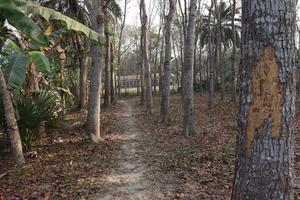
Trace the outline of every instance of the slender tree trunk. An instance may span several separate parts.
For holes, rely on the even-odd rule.
[[[221,100],[225,99],[224,98],[224,92],[225,88],[224,81],[224,66],[221,66],[222,45],[221,42],[222,37],[221,32],[221,28],[220,11],[220,3],[216,0],[215,0],[214,4],[215,8],[216,21],[217,29],[215,35],[216,33],[216,68],[218,69],[220,76],[220,82],[221,96]]]
[[[142,26],[142,30],[143,54],[143,60],[145,72],[145,85],[146,99],[145,97],[146,103],[146,112],[151,114],[152,112],[152,78],[150,65],[149,61],[148,38],[148,32],[147,28],[148,24],[148,17],[146,12],[145,1],[146,0],[142,0],[140,1],[141,21]]]
[[[176,55],[176,49],[178,49],[178,47],[176,47],[176,42],[174,38],[174,36],[172,37],[173,41],[173,49],[176,65],[176,77],[177,87],[177,91],[178,93],[180,88],[181,84],[180,86],[181,81],[179,80],[181,80],[179,70],[179,64],[178,59],[179,55]]]
[[[161,110],[160,114],[161,118],[161,121],[165,123],[168,121],[169,115],[169,107],[170,87],[170,75],[171,77],[170,68],[172,54],[171,51],[172,50],[171,39],[171,33],[172,23],[176,9],[176,0],[169,0],[169,12],[167,16],[165,28],[165,51],[164,68],[162,89],[161,96]]]
[[[159,77],[159,91],[160,97],[162,96],[163,80],[163,71],[164,57],[164,53],[165,49],[164,48],[164,38],[165,40],[164,36],[162,39],[161,46],[160,57],[160,61],[158,69]],[[163,29],[162,35],[165,35],[165,30]]]
[[[114,64],[115,56],[115,49],[112,41],[110,44],[111,48],[110,49],[110,58],[111,56],[110,65],[110,69],[111,67],[110,72],[111,72],[110,75],[111,75],[110,82],[111,82],[110,87],[111,102],[113,105],[116,101],[115,88],[116,87],[115,82],[115,62]]]
[[[154,89],[154,93],[157,93],[157,85],[158,81],[157,76],[158,67],[156,66],[158,66],[157,62],[158,64],[158,59],[159,47],[158,47],[160,42],[161,32],[161,31],[163,24],[163,20],[161,20],[161,23],[159,27],[158,36],[156,46],[155,55],[154,70],[154,84],[153,82]]]
[[[231,95],[231,99],[234,103],[235,102],[237,101],[237,97],[236,90],[237,92],[236,83],[236,40],[235,17],[236,4],[236,0],[232,0],[232,13],[231,26],[233,33],[232,38],[233,36],[232,47],[231,64],[232,78]]]
[[[193,69],[193,83],[196,84],[197,84],[197,50],[198,36],[196,33],[196,36],[194,48],[194,54]]]
[[[22,165],[26,163],[24,158],[21,140],[18,127],[12,102],[10,94],[7,88],[3,73],[1,69],[0,70],[0,94],[3,101],[4,113],[7,125],[9,136],[10,134],[10,139],[11,145],[15,160],[18,165]]]
[[[200,37],[199,44],[199,60],[198,62],[199,78],[200,94],[204,93],[203,92],[202,74],[202,43],[201,39],[202,35],[202,16],[200,13],[200,18],[199,22],[200,20],[199,24],[200,22],[199,29],[199,39]],[[200,4],[201,2],[201,0],[200,2],[199,4],[202,5]],[[199,9],[200,11],[200,8]]]
[[[183,135],[187,137],[197,132],[194,123],[194,116],[193,93],[193,64],[194,50],[195,30],[196,12],[197,4],[197,0],[191,0],[190,3],[189,12],[189,16],[187,30],[185,38],[184,49],[184,55],[183,78],[183,98],[184,110],[183,131]]]
[[[120,81],[121,75],[120,76],[121,70],[121,51],[123,35],[123,32],[125,25],[127,14],[127,7],[130,0],[125,0],[124,9],[123,19],[122,19],[120,31],[118,47],[118,61],[117,59],[118,65],[118,70],[117,74],[118,78],[118,94],[120,97],[121,93],[121,79]]]
[[[100,112],[101,106],[100,108],[101,82],[101,71],[103,55],[103,49],[100,45],[93,42],[91,46],[92,67],[91,72],[90,82],[89,97],[88,107],[87,126],[87,133],[90,134],[92,141],[96,143],[100,142],[102,139],[100,133]],[[103,37],[104,35],[104,16],[102,10],[102,1],[96,0],[86,0],[86,3],[89,10],[92,24],[92,28],[96,31]]]
[[[105,60],[105,79],[104,83],[105,87],[104,102],[104,106],[105,108],[109,108],[111,105],[111,93],[110,95],[111,89],[111,79],[110,81],[111,75],[111,65],[110,60],[111,62],[111,57],[110,52],[111,54],[110,37],[107,29],[105,32],[106,42],[106,46],[105,44],[106,49]]]
[[[140,59],[141,59],[140,62],[140,71],[141,69],[140,74],[141,72],[140,76],[140,80],[141,96],[141,105],[144,105],[145,101],[145,81],[144,77],[145,78],[144,74],[145,74],[144,64],[144,60],[143,55],[144,55],[143,38],[143,32],[142,32],[140,40],[140,54],[141,52]]]
[[[60,68],[61,66],[60,73],[60,87],[63,88],[64,88],[64,82],[65,82],[64,78],[65,74],[64,75],[65,64],[65,60],[61,59],[60,62]],[[64,116],[65,112],[65,93],[62,89],[61,92],[61,107],[62,113]]]
[[[83,62],[81,66],[80,67],[80,97],[79,108],[81,109],[85,109],[87,106],[88,95],[87,91],[88,87],[88,74],[89,58],[88,54],[90,49],[90,41],[86,40],[85,42],[85,46],[83,56]]]
[[[208,109],[212,109],[213,108],[214,90],[214,59],[212,53],[213,55],[212,39],[213,41],[214,35],[213,37],[213,32],[210,26],[207,28],[209,29],[208,32],[208,57],[209,75],[209,87],[208,104]],[[211,2],[211,6],[209,10],[208,22],[210,23],[211,19],[212,11],[212,9],[214,5],[213,0]]]
[[[242,33],[240,83],[240,100],[239,123],[239,132],[237,138],[237,156],[235,174],[232,197],[233,200],[256,199],[273,200],[290,200],[294,199],[293,192],[293,149],[295,110],[295,44],[296,10],[296,1],[292,0],[271,1],[251,0],[242,0]]]
[[[195,49],[197,49],[199,47],[198,51],[199,50],[198,66],[196,67],[195,65],[195,74],[199,74],[198,85],[199,83],[199,93],[201,94],[203,93],[202,80],[202,75],[201,71],[202,63],[201,65],[202,59],[202,44],[201,40],[202,34],[202,22],[201,5],[202,1],[200,0],[198,0],[198,6],[199,4],[198,13],[198,23],[197,30],[198,28],[198,33],[197,37],[199,41],[199,43],[196,43]],[[193,64],[196,65],[196,63]],[[195,52],[196,54],[196,51]],[[196,59],[196,56],[195,57]]]

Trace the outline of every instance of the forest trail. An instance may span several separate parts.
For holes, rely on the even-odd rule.
[[[159,191],[158,186],[159,182],[154,184],[149,181],[145,175],[145,172],[149,171],[151,166],[143,156],[143,152],[147,150],[141,141],[141,138],[146,131],[142,126],[141,122],[135,116],[136,113],[133,109],[133,102],[128,100],[119,101],[119,119],[117,125],[121,131],[117,133],[116,137],[121,141],[121,148],[117,156],[117,163],[114,165],[106,179],[106,189],[103,195],[97,199],[106,200],[128,200],[149,199],[147,200],[156,199],[162,199],[164,195]]]

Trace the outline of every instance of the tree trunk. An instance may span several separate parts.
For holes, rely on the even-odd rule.
[[[159,27],[158,36],[156,46],[155,55],[154,70],[154,85],[153,83],[154,91],[155,95],[157,92],[157,85],[158,81],[157,76],[158,66],[157,68],[158,64],[157,65],[158,61],[158,58],[159,46],[161,34],[161,30],[163,25],[162,26],[163,22],[163,19],[161,19],[161,23]]]
[[[232,38],[233,36],[232,47],[231,64],[232,78],[231,95],[231,99],[234,103],[235,102],[237,101],[237,97],[236,90],[237,90],[236,85],[236,45],[235,20],[236,1],[237,0],[232,0],[232,14],[231,25],[233,33]]]
[[[171,33],[172,23],[176,9],[176,0],[169,0],[169,12],[167,16],[165,28],[165,50],[164,69],[162,86],[161,99],[161,110],[160,114],[161,118],[161,121],[165,123],[168,121],[169,115],[169,107],[170,87],[170,75],[171,77],[170,71],[170,67],[172,54],[171,52],[172,48],[171,41]]]
[[[90,42],[87,40],[86,39],[85,45],[83,59],[83,63],[80,67],[80,97],[79,108],[82,109],[86,109],[87,105],[88,96],[87,92],[88,86],[88,74],[89,58],[88,53],[90,49]]]
[[[239,123],[239,131],[237,139],[237,157],[234,182],[233,187],[232,200],[257,199],[280,200],[294,200],[293,191],[293,140],[295,112],[295,53],[296,1],[292,0],[272,1],[250,0],[242,0],[242,33],[240,83],[240,100]]]
[[[216,68],[217,68],[220,75],[220,82],[221,96],[221,100],[225,99],[224,98],[224,92],[225,88],[224,81],[224,66],[221,66],[222,45],[221,42],[221,28],[220,11],[220,3],[217,2],[217,0],[215,0],[214,4],[215,8],[216,22],[217,27],[216,32]]]
[[[148,24],[148,17],[146,12],[145,1],[146,0],[141,0],[140,4],[141,18],[142,30],[143,54],[143,60],[145,72],[145,85],[146,99],[145,97],[146,103],[146,112],[150,114],[152,113],[152,78],[150,65],[149,61],[148,38],[148,32],[147,28]]]
[[[38,92],[39,90],[39,86],[36,67],[35,66],[32,62],[29,66],[27,80],[27,84],[25,90],[27,96],[29,96],[34,92]]]
[[[106,46],[105,44],[106,49],[105,60],[105,79],[104,83],[105,87],[104,102],[104,106],[105,108],[109,108],[111,105],[111,93],[110,95],[111,89],[111,79],[110,81],[111,75],[111,65],[110,60],[111,62],[111,57],[110,52],[111,54],[110,45],[110,37],[107,29],[105,32],[106,42]]]
[[[101,86],[101,69],[103,53],[103,49],[100,45],[93,42],[91,46],[92,67],[91,72],[90,82],[89,97],[88,107],[87,126],[87,133],[90,134],[92,141],[96,143],[100,142],[102,139],[100,133],[100,112],[101,106],[100,108]],[[102,1],[96,0],[86,0],[87,6],[90,12],[90,16],[92,24],[92,28],[96,31],[103,37],[104,35],[104,16],[102,10]]]
[[[110,58],[111,56],[110,65],[110,69],[111,67],[110,72],[111,72],[110,75],[111,75],[110,82],[111,82],[110,87],[111,102],[113,105],[116,101],[115,88],[115,66],[114,62],[115,56],[115,49],[112,41],[110,44],[111,48],[110,46]]]
[[[203,94],[203,90],[202,75],[202,40],[201,42],[202,34],[202,16],[200,13],[199,26],[199,59],[198,63],[199,79],[200,94]],[[201,2],[200,0],[200,2],[199,5]],[[199,10],[201,9],[200,7]]]
[[[24,158],[21,140],[17,123],[11,98],[9,91],[7,89],[6,83],[1,68],[0,70],[0,94],[3,101],[4,111],[6,121],[7,125],[7,129],[10,136],[11,145],[16,163],[19,165],[21,165],[25,164],[25,160]]]
[[[181,81],[179,80],[181,80],[180,75],[179,64],[178,60],[179,54],[179,52],[177,56],[176,51],[177,48],[178,50],[178,45],[177,47],[176,42],[173,35],[172,39],[173,41],[173,51],[175,59],[176,65],[176,76],[177,88],[177,92],[179,92],[181,85],[180,86]]]
[[[193,93],[193,64],[194,50],[195,30],[196,12],[197,4],[197,0],[191,0],[190,3],[189,12],[189,16],[187,30],[185,38],[184,47],[184,55],[183,78],[183,98],[184,110],[183,131],[183,135],[187,137],[195,133],[196,132],[194,122],[194,116]]]
[[[140,74],[141,72],[140,77],[140,81],[141,95],[141,105],[144,105],[145,101],[145,84],[144,84],[145,82],[144,77],[145,79],[144,73],[145,75],[144,65],[144,61],[143,57],[144,53],[143,50],[144,52],[143,43],[143,32],[140,39],[140,67]]]
[[[209,88],[208,105],[208,109],[212,109],[213,108],[214,90],[214,65],[213,61],[214,59],[212,53],[213,55],[212,39],[213,41],[214,35],[213,37],[213,32],[210,26],[208,28],[208,49],[208,57],[209,75]],[[211,2],[211,6],[209,10],[208,22],[210,23],[211,19],[213,4],[214,6],[213,0]]]
[[[120,81],[121,75],[120,76],[121,70],[121,51],[123,35],[123,32],[125,25],[127,14],[127,7],[130,0],[125,0],[124,5],[124,9],[123,13],[124,11],[123,18],[121,24],[121,25],[118,44],[118,61],[117,59],[118,65],[118,69],[117,73],[118,79],[118,95],[121,96],[121,79]]]

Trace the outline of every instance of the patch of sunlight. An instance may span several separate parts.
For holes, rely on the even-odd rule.
[[[107,182],[110,183],[115,184],[113,183],[118,184],[133,184],[134,182],[138,182],[142,176],[143,172],[139,172],[137,173],[129,173],[118,175],[109,175],[107,178]]]
[[[133,133],[129,134],[125,133],[124,134],[120,134],[117,136],[113,138],[117,140],[126,141],[131,140],[136,138],[137,134],[131,134]]]

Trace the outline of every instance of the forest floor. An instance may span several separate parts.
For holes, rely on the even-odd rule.
[[[181,135],[182,109],[180,96],[176,95],[171,97],[170,114],[171,119],[168,126],[159,122],[159,99],[155,97],[153,115],[147,115],[139,104],[139,98],[122,99],[108,111],[103,111],[101,115],[102,125],[102,134],[105,141],[97,145],[91,143],[83,129],[78,126],[85,118],[85,113],[72,113],[68,118],[66,127],[49,133],[41,142],[33,147],[32,151],[37,152],[36,156],[26,156],[27,164],[21,169],[15,168],[9,152],[2,152],[0,163],[0,199],[38,199],[42,200],[53,199],[96,199],[111,200],[144,199],[148,200],[165,199],[230,199],[231,188],[234,171],[235,145],[237,127],[236,122],[236,105],[227,98],[223,101],[217,97],[212,111],[207,110],[207,97],[195,95],[195,118],[196,124],[200,131],[199,134],[186,139]],[[296,145],[295,167],[296,174],[300,173],[300,148]],[[296,127],[296,143],[299,144],[298,135],[300,116],[297,116]],[[8,172],[5,176],[1,177],[4,172]]]

